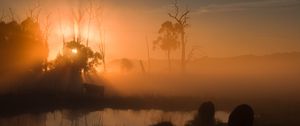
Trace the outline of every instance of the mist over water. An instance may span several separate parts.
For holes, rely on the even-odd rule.
[[[104,109],[104,110],[88,113],[84,113],[80,112],[63,110],[64,111],[58,111],[41,114],[28,114],[20,115],[15,117],[7,118],[0,118],[0,125],[13,126],[20,126],[18,125],[27,126],[67,126],[71,125],[88,126],[90,125],[95,126],[101,126],[99,125],[108,126],[115,126],[119,125],[126,126],[148,126],[156,123],[162,121],[171,121],[175,124],[179,126],[183,126],[187,121],[191,120],[196,113],[195,111],[180,111],[166,112],[159,110],[149,109],[151,110],[124,110]],[[216,111],[216,119],[223,122],[227,122],[229,114],[225,112],[221,111]]]

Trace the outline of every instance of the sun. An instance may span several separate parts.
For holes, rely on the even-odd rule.
[[[75,48],[74,48],[70,51],[74,54],[77,54],[78,52],[79,51]]]

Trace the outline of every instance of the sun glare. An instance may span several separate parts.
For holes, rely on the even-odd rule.
[[[78,52],[79,51],[75,48],[70,51],[74,54],[77,54]]]

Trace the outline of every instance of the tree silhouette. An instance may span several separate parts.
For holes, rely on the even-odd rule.
[[[65,42],[63,50],[63,52],[58,54],[52,66],[52,69],[48,72],[52,74],[49,76],[54,76],[54,78],[50,81],[55,80],[56,80],[55,84],[60,83],[61,88],[64,92],[68,91],[70,93],[74,93],[76,94],[82,92],[84,87],[84,80],[88,78],[90,73],[92,73],[96,71],[96,66],[100,64],[101,64],[100,59],[103,57],[97,52],[95,52],[90,48],[86,46],[80,42],[75,41],[71,41],[69,42]]]
[[[48,55],[47,41],[44,40],[43,35],[38,22],[35,21],[31,18],[27,18],[20,23],[19,23],[14,20],[6,22],[2,21],[0,23],[0,62],[1,60],[0,67],[0,83],[4,83],[7,85],[2,85],[1,89],[9,88],[16,89],[21,89],[21,88],[25,90],[34,87],[30,85],[36,84],[40,83],[36,83],[41,77],[44,73],[45,66]]]
[[[120,65],[121,69],[121,71],[122,73],[130,71],[134,66],[133,62],[130,60],[126,58],[122,58],[124,59],[121,59],[120,63],[121,67]]]
[[[23,71],[42,72],[44,62],[48,55],[48,51],[47,44],[44,40],[42,32],[38,23],[31,18],[27,18],[19,24],[15,21],[11,21],[7,23],[3,22],[0,23],[0,50],[1,54],[0,58],[2,62],[1,67],[8,70],[11,69],[23,69]]]
[[[186,43],[187,45],[186,36],[186,29],[189,25],[187,21],[189,18],[189,16],[188,16],[190,12],[188,9],[184,11],[181,11],[179,6],[178,4],[178,0],[174,0],[174,12],[172,13],[168,13],[169,17],[172,17],[170,18],[174,19],[178,26],[178,30],[180,34],[180,38],[181,52],[181,67],[182,72],[184,72],[186,68]]]
[[[75,71],[79,72],[83,71],[85,73],[92,71],[94,72],[97,65],[101,64],[100,60],[103,58],[99,52],[95,52],[90,48],[84,45],[79,42],[75,41],[65,42],[63,54],[64,55],[59,55],[56,60],[57,66],[67,63],[67,64],[72,66]]]
[[[103,69],[105,73],[107,71],[106,64],[106,43],[105,32],[103,26],[103,18],[104,20],[103,11],[103,7],[102,5],[103,1],[101,0],[97,2],[99,6],[95,7],[94,12],[94,17],[96,21],[98,31],[99,39],[99,52],[102,56]]]
[[[157,45],[158,46],[163,50],[167,52],[168,63],[169,67],[169,72],[171,69],[171,59],[170,54],[171,56],[171,51],[177,49],[179,45],[178,36],[178,28],[179,28],[177,24],[173,24],[171,21],[167,21],[162,24],[160,29],[159,30],[159,37],[153,42],[154,46],[155,49]]]

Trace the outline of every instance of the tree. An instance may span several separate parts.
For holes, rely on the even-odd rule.
[[[27,9],[26,14],[28,18],[39,25],[44,25],[40,28],[44,28],[39,30],[41,30],[41,31],[44,44],[45,48],[46,46],[46,51],[49,52],[48,43],[48,41],[51,30],[50,14],[47,14],[45,18],[45,22],[44,24],[40,22],[40,20],[42,9],[41,5],[39,0],[35,0],[33,5],[32,5]],[[47,59],[48,57],[48,53],[47,56],[44,60],[43,65],[43,71],[47,71],[48,67],[48,63]]]
[[[87,33],[86,42],[86,46],[89,46],[90,36],[90,28],[92,23],[94,23],[95,24],[98,31],[98,35],[99,41],[98,39],[99,47],[98,45],[99,49],[98,52],[101,56],[102,58],[100,59],[102,63],[104,72],[106,71],[106,49],[105,36],[103,26],[103,8],[102,3],[103,5],[103,0],[89,0],[89,4],[87,8],[85,9],[85,13],[86,13],[88,17],[87,22]]]
[[[49,37],[51,30],[50,15],[49,13],[46,18],[46,23],[44,25],[44,29],[42,30],[43,34],[43,38],[44,44],[48,52],[49,52],[49,48],[48,43]],[[44,71],[47,71],[48,69],[48,59],[47,61],[48,56],[47,54],[47,58],[44,59]]]
[[[158,45],[163,50],[167,52],[168,63],[169,67],[169,72],[171,69],[171,51],[177,49],[179,45],[178,36],[178,25],[176,24],[174,24],[170,21],[165,21],[161,26],[158,33],[159,33],[159,37],[153,42],[154,46],[154,48]]]
[[[75,10],[72,10],[73,19],[74,19],[73,23],[74,27],[73,29],[74,35],[73,37],[74,41],[79,42],[81,42],[81,24],[84,18],[85,12],[82,8],[79,8]]]
[[[129,72],[134,66],[133,62],[130,60],[126,58],[122,58],[124,59],[121,59],[120,63],[121,71],[122,73],[127,72]]]
[[[101,35],[100,41],[99,44],[99,52],[102,57],[102,60],[101,58],[103,65],[103,69],[105,73],[106,71],[106,45],[104,35],[100,33]]]
[[[42,9],[41,8],[40,2],[41,1],[37,0],[33,2],[36,2],[30,7],[28,9],[26,13],[27,13],[27,17],[31,18],[32,19],[36,22],[39,23],[40,14]]]
[[[68,63],[68,65],[72,66],[75,71],[79,72],[84,71],[82,72],[86,73],[90,71],[95,71],[95,67],[101,63],[100,61],[102,58],[102,57],[99,52],[95,52],[90,48],[78,42],[74,41],[70,41],[65,44],[64,52],[63,56],[65,60],[64,62]]]
[[[38,23],[31,18],[27,18],[19,24],[15,21],[11,21],[7,23],[5,22],[1,22],[0,29],[0,60],[2,61],[1,66],[4,69],[8,69],[5,71],[10,71],[10,69],[23,69],[20,71],[30,71],[39,73],[42,72],[44,61],[48,55],[48,51],[47,47],[43,38],[42,32]]]
[[[186,66],[186,46],[187,42],[186,41],[186,29],[189,25],[187,21],[189,18],[189,16],[188,16],[190,12],[188,9],[184,11],[181,11],[178,4],[178,0],[174,0],[174,12],[172,13],[168,13],[169,17],[170,17],[176,21],[179,29],[178,28],[180,35],[181,55],[181,71],[184,72],[185,72]]]
[[[105,34],[103,26],[103,7],[101,6],[102,0],[99,0],[98,2],[98,6],[94,7],[94,18],[95,18],[99,36],[99,52],[102,57],[103,69],[105,73],[106,71],[106,41]]]
[[[151,70],[151,64],[150,59],[151,61],[150,54],[150,49],[147,35],[145,39],[146,39],[147,55],[148,67],[148,72],[152,71]]]
[[[73,39],[74,40],[65,42],[64,34],[61,35],[63,35],[63,53],[58,56],[60,57],[57,57],[56,67],[54,64],[53,70],[57,67],[61,66],[72,69],[74,72],[81,73],[77,75],[83,74],[82,78],[83,77],[87,77],[90,72],[95,72],[96,70],[96,66],[103,64],[104,54],[102,51],[93,51],[89,46],[90,39],[89,36],[91,24],[95,22],[92,21],[96,21],[96,11],[93,0],[91,0],[88,7],[84,8],[80,7],[72,10],[72,14],[74,29]],[[83,34],[82,29],[83,23],[87,23],[87,34],[86,38],[82,38],[85,37],[80,35]],[[62,33],[62,25],[60,21],[60,28]]]

